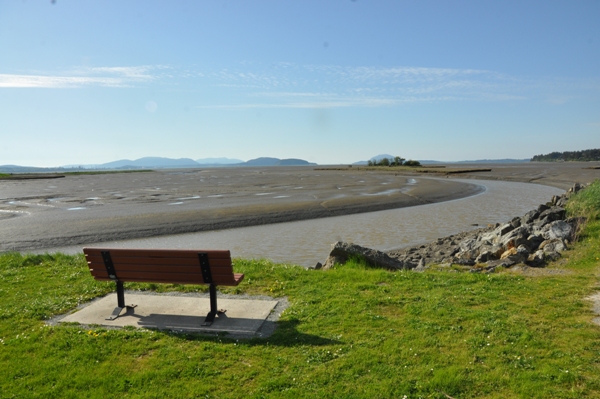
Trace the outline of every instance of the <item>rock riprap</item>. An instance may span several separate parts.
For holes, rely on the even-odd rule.
[[[542,267],[549,261],[557,259],[573,240],[583,220],[576,218],[567,218],[565,207],[570,195],[584,188],[580,184],[576,184],[561,196],[554,196],[549,203],[541,205],[521,217],[517,217],[506,223],[493,225],[480,229],[437,239],[431,243],[405,249],[383,252],[350,243],[340,242],[333,244],[331,253],[322,267],[319,263],[316,268],[328,269],[337,263],[345,263],[349,258],[357,256],[364,258],[371,265],[392,270],[405,269],[421,271],[434,264],[442,266],[461,265],[473,271],[491,271],[498,267],[510,267],[516,264],[525,264],[535,267]]]

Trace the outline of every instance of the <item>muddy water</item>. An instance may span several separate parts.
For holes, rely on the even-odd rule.
[[[230,249],[234,257],[253,258],[266,258],[278,262],[312,266],[326,259],[332,243],[339,241],[346,241],[381,250],[389,250],[424,243],[440,237],[485,226],[490,223],[505,222],[516,216],[520,216],[564,191],[556,188],[532,184],[496,181],[480,181],[468,180],[469,183],[477,183],[487,188],[484,192],[475,196],[458,200],[391,210],[294,222],[179,235],[120,241],[100,244],[95,246],[155,248],[208,249]],[[81,252],[81,246],[52,249],[70,253]]]

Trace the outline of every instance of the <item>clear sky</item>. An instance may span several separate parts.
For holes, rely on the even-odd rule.
[[[321,164],[350,163],[384,153],[410,158],[450,161],[479,159],[524,158],[553,151],[580,150],[600,147],[600,1],[480,1],[324,0],[232,1],[0,0],[0,165],[55,166],[74,164],[93,164],[152,156],[187,158],[231,157],[246,160],[258,157],[300,158]]]

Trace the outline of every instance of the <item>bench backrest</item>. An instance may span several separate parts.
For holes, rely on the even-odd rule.
[[[201,266],[200,253],[207,258],[213,285],[237,286],[243,278],[243,274],[234,274],[229,250],[172,250],[150,249],[120,249],[98,248],[84,248],[83,251],[86,257],[91,273],[96,280],[114,281],[115,279],[110,277],[105,262],[107,251],[115,273],[117,281],[126,282],[145,282],[183,284],[207,284],[211,281],[205,281]]]

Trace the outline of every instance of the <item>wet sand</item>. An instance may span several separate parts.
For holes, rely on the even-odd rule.
[[[364,171],[355,169],[330,171],[317,170],[313,167],[277,167],[273,168],[234,168],[156,171],[147,173],[69,176],[61,179],[21,181],[0,181],[0,251],[17,250],[21,251],[117,240],[168,235],[309,219],[405,207],[461,198],[476,194],[483,189],[478,185],[455,181],[453,177],[433,179],[429,176]],[[536,182],[566,189],[576,181],[587,182],[600,177],[600,170],[582,168],[597,165],[583,164],[543,164],[484,165],[493,171],[455,175],[461,179],[469,178]]]
[[[240,227],[318,218],[419,205],[470,196],[483,190],[479,185],[417,177],[410,177],[368,172],[315,171],[313,167],[273,167],[269,168],[233,168],[178,170],[165,170],[143,173],[68,176],[62,179],[40,180],[0,181],[0,251],[19,250],[33,250],[53,247]]]
[[[451,178],[487,180],[498,180],[541,184],[566,190],[573,186],[575,182],[584,183],[590,183],[596,179],[600,179],[600,162],[529,162],[527,163],[510,163],[460,164],[441,164],[449,168],[463,168],[467,169],[482,168],[488,168],[492,171],[486,172],[464,173],[453,175]]]

